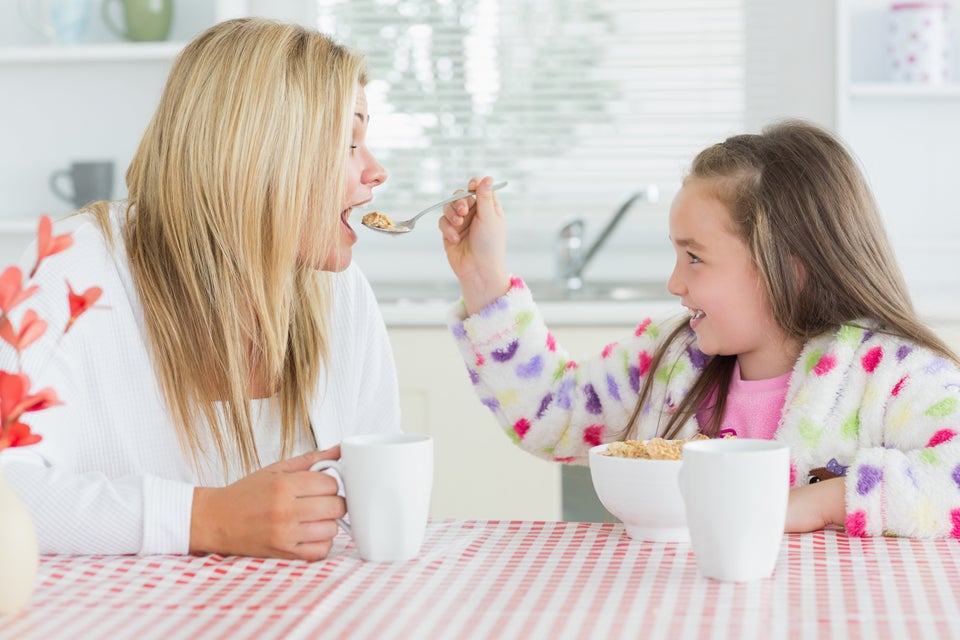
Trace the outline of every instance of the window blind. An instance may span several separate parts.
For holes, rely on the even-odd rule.
[[[370,74],[367,95],[372,118],[368,143],[391,174],[377,194],[377,207],[386,212],[412,212],[428,201],[463,186],[470,176],[488,174],[511,182],[499,197],[512,216],[530,224],[571,216],[604,217],[633,191],[650,183],[659,185],[663,199],[671,198],[689,161],[699,149],[744,127],[744,0],[315,0],[316,27],[366,54]]]

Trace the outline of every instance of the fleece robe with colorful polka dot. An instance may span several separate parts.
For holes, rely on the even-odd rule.
[[[960,537],[960,369],[952,361],[900,338],[854,326],[845,326],[807,342],[794,366],[781,419],[774,438],[791,446],[791,485],[805,482],[811,470],[823,467],[846,470],[846,529],[852,535],[894,535],[914,537]],[[547,329],[524,281],[513,277],[508,293],[469,319],[461,302],[454,309],[449,323],[478,394],[516,444],[538,456],[564,463],[584,463],[589,447],[619,438],[638,400],[638,390],[647,376],[655,376],[651,398],[640,414],[636,437],[645,439],[659,435],[666,418],[686,394],[709,359],[694,346],[681,340],[670,347],[657,370],[651,371],[652,354],[677,321],[662,323],[644,319],[627,340],[606,346],[599,355],[579,362],[571,359]],[[687,437],[699,431],[695,418],[688,420],[678,437]]]

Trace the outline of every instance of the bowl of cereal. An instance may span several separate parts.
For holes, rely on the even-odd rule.
[[[689,538],[684,505],[678,482],[678,473],[682,463],[682,445],[689,440],[667,440],[655,438],[647,441],[631,440],[594,446],[589,451],[589,467],[594,488],[599,499],[605,508],[622,522],[629,536],[635,540],[661,542],[689,542]],[[704,435],[694,439],[705,439]]]

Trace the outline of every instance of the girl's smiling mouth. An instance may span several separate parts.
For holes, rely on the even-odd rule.
[[[689,322],[691,329],[695,329],[696,327],[702,320],[706,315],[702,310],[696,309],[690,309],[691,317]]]

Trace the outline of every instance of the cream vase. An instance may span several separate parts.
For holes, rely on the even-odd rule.
[[[39,559],[38,544],[33,522],[25,506],[0,474],[0,577],[0,616],[16,612],[25,607],[34,589]]]

